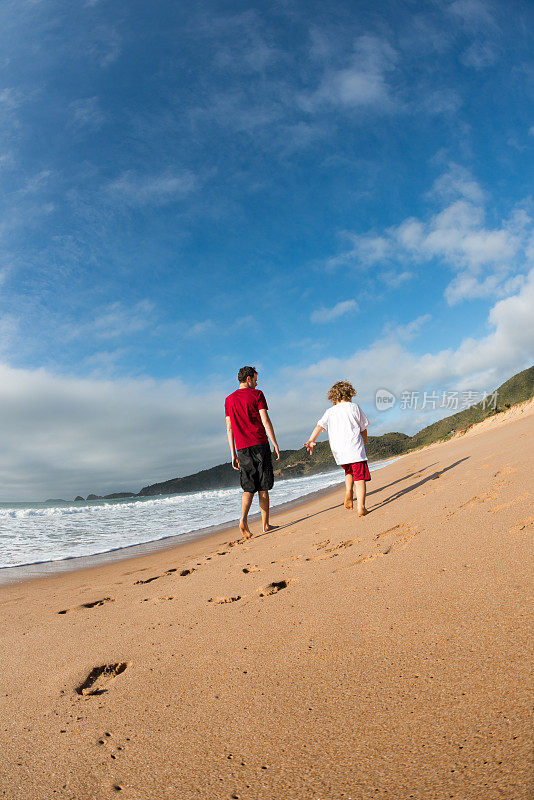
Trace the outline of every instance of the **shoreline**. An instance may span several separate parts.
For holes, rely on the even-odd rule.
[[[209,538],[220,533],[228,533],[238,527],[239,517],[213,525],[202,527],[180,534],[173,534],[144,542],[122,545],[102,552],[62,558],[55,560],[46,560],[10,566],[0,567],[0,587],[92,568],[120,562],[133,558],[137,558]],[[271,513],[280,513],[339,490],[339,486],[344,483],[340,477],[340,483],[318,489],[288,501],[271,506]],[[369,466],[371,473],[383,469],[403,457],[404,454],[393,458],[372,462]],[[249,515],[249,520],[253,523],[259,520],[261,516],[259,511]],[[167,497],[165,494],[157,497]],[[328,474],[336,470],[330,470]]]
[[[4,800],[78,800],[109,800],[118,792],[126,800],[205,800],[286,798],[290,800],[353,800],[446,797],[455,800],[528,800],[531,784],[532,641],[527,624],[532,592],[533,468],[534,415],[525,413],[498,425],[411,454],[375,472],[368,493],[368,516],[360,518],[344,509],[342,485],[273,513],[274,531],[262,534],[254,522],[252,540],[236,541],[227,529],[152,553],[0,587],[0,636],[5,643],[0,671],[0,770]]]

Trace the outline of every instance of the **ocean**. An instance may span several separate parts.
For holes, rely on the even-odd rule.
[[[190,539],[192,532],[235,520],[239,516],[240,487],[197,492],[184,494],[110,500],[101,500],[78,502],[0,503],[0,580],[2,576],[2,569],[25,565],[62,561],[79,557],[106,553],[130,546],[182,536]],[[313,475],[277,481],[270,494],[272,508],[342,482],[343,473],[337,470]],[[371,471],[387,465],[396,458],[370,465]],[[250,514],[259,511],[256,497]]]

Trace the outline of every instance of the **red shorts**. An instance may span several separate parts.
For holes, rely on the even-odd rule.
[[[361,480],[370,481],[371,477],[369,470],[367,461],[363,461],[361,462],[356,462],[348,464],[340,465],[344,468],[346,476],[347,475],[351,474],[356,482]]]

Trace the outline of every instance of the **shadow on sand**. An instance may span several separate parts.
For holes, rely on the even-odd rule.
[[[467,456],[415,482],[410,485],[396,491],[389,497],[380,502],[367,512],[371,514],[375,511],[411,492],[422,486],[427,482],[437,480],[445,473],[467,460],[469,457]],[[421,469],[411,473],[389,484],[367,493],[367,497],[379,493],[407,480],[419,476],[430,468],[435,464],[431,464]],[[280,526],[276,526],[276,532],[286,529],[303,521],[323,514],[329,511],[343,506],[343,503],[336,503],[334,505],[317,512],[299,518]],[[253,538],[260,538],[264,536],[269,536],[271,532],[256,534]]]

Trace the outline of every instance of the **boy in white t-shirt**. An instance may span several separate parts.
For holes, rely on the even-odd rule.
[[[330,446],[336,463],[344,468],[346,489],[345,508],[352,510],[354,484],[356,484],[357,510],[360,517],[368,513],[365,507],[366,481],[371,480],[365,448],[367,440],[367,429],[369,422],[359,405],[351,401],[356,392],[352,385],[346,381],[339,381],[333,385],[328,394],[328,398],[333,404],[323,415],[304,446],[311,453],[318,437],[324,431],[328,431]]]

